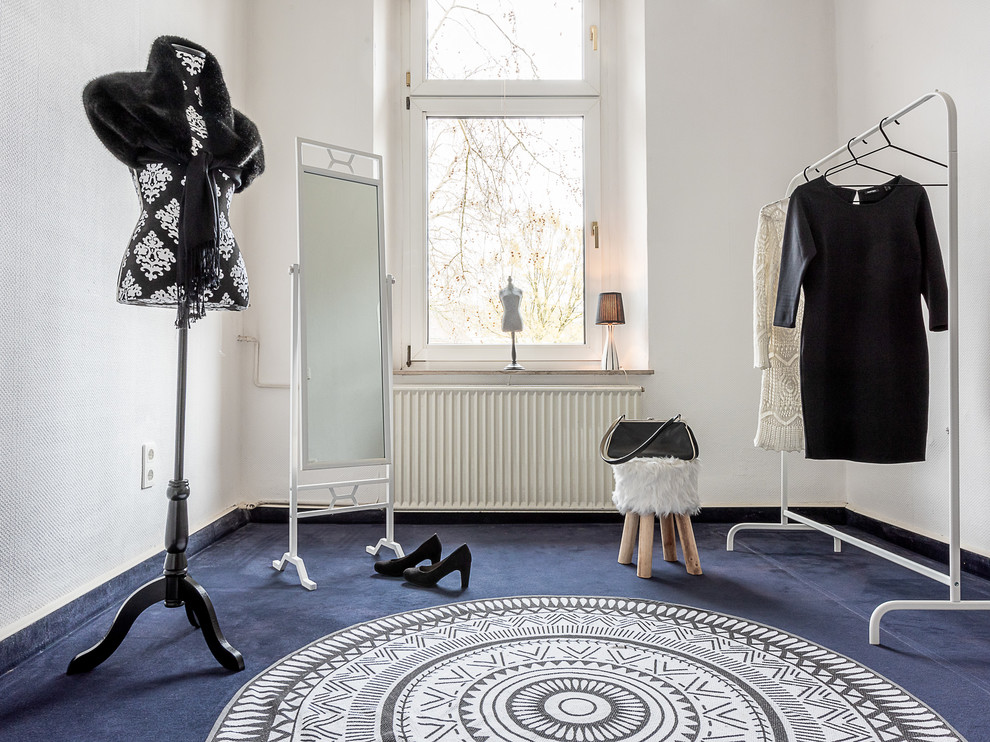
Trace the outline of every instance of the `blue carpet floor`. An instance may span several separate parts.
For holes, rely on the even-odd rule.
[[[365,524],[305,524],[300,527],[300,551],[318,588],[314,593],[300,588],[293,567],[280,574],[269,565],[286,550],[286,525],[251,523],[190,559],[190,574],[209,591],[226,637],[245,656],[246,671],[234,674],[217,665],[198,631],[189,626],[182,611],[156,606],[143,613],[113,657],[90,673],[69,677],[63,674],[71,657],[98,641],[109,627],[115,606],[0,678],[0,740],[90,741],[123,739],[128,742],[204,740],[220,712],[240,686],[286,654],[333,631],[380,616],[455,601],[514,595],[583,595],[639,597],[709,609],[765,623],[819,643],[864,664],[897,683],[937,711],[970,742],[990,742],[990,615],[984,612],[895,612],[883,619],[882,647],[868,643],[868,619],[876,604],[891,599],[944,599],[948,588],[852,547],[834,555],[830,537],[813,533],[742,533],[733,553],[725,552],[726,525],[695,525],[704,576],[689,576],[681,564],[664,563],[656,546],[652,580],[637,579],[634,567],[615,563],[621,525],[489,525],[397,526],[396,535],[408,551],[437,531],[447,552],[467,541],[474,555],[470,588],[461,592],[456,574],[430,590],[376,575],[364,547],[382,536],[382,526]],[[990,582],[966,576],[963,585],[963,598],[990,599]]]

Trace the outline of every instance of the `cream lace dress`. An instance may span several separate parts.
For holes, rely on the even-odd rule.
[[[783,237],[788,198],[764,206],[760,212],[755,246],[754,267],[754,315],[755,367],[762,369],[761,397],[757,432],[754,445],[771,451],[802,451],[805,447],[801,397],[799,356],[803,310],[803,297],[799,305],[794,329],[773,326]]]

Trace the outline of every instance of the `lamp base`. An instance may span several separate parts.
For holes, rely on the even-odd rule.
[[[607,338],[607,342],[602,355],[602,369],[609,371],[620,370],[619,361],[613,338],[613,325],[607,325],[608,333]]]

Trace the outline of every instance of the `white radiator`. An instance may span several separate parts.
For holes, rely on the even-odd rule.
[[[394,421],[395,507],[407,510],[562,510],[583,511],[610,510],[613,483],[610,468],[599,457],[598,446],[602,435],[618,416],[640,417],[642,387],[542,386],[396,386],[395,391]]]

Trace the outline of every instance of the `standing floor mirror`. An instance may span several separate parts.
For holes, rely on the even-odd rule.
[[[394,539],[394,475],[392,457],[391,276],[385,273],[383,227],[382,164],[380,156],[297,138],[298,263],[292,266],[292,336],[289,549],[272,566],[279,571],[293,563],[303,588],[316,589],[298,552],[298,520],[303,518],[373,509],[386,510],[385,536],[366,550],[375,555],[384,546],[403,556],[402,548]],[[382,477],[341,481],[332,473],[357,467],[375,467],[385,470]],[[299,509],[299,494],[322,491],[329,493],[328,506]],[[372,503],[359,503],[358,494],[362,486],[384,486],[385,496]],[[318,478],[317,482],[299,483],[304,471],[306,479]]]

